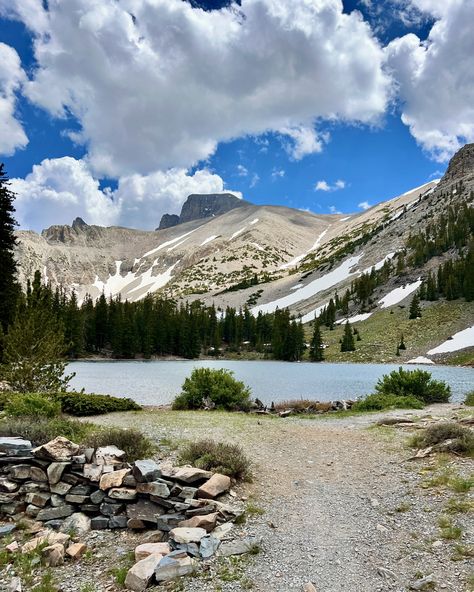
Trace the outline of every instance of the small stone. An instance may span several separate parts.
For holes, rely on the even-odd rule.
[[[410,585],[410,590],[414,590],[419,591],[432,589],[435,584],[436,586],[436,581],[432,573],[431,574],[423,578],[417,580]]]
[[[223,540],[230,532],[233,528],[234,527],[233,523],[229,522],[227,522],[222,524],[217,527],[212,531],[212,535],[216,538],[220,540]]]
[[[91,530],[91,519],[83,513],[76,512],[64,520],[64,521],[59,531],[63,532],[68,533],[72,531],[76,535],[81,536],[85,534]]]
[[[38,514],[40,510],[40,508],[34,505],[30,504],[26,507],[25,512],[25,514],[30,517],[33,518],[35,518]]]
[[[161,559],[161,560],[155,569],[155,577],[158,582],[168,581],[183,576],[193,573],[195,564],[193,560],[183,551],[175,551]]]
[[[80,447],[66,438],[59,436],[51,441],[34,449],[32,454],[37,458],[55,461],[70,461],[74,455],[78,454]]]
[[[96,516],[98,517],[93,517],[91,520],[91,529],[94,530],[103,530],[108,528],[109,520],[108,518],[101,516]]]
[[[83,473],[85,478],[86,478],[92,482],[99,482],[103,471],[103,465],[89,463],[84,465]]]
[[[8,515],[13,516],[22,512],[25,510],[25,504],[22,502],[11,502],[13,503],[3,504],[0,507],[0,514],[2,513]]]
[[[132,518],[127,520],[127,528],[133,530],[143,530],[147,528],[147,526],[144,521],[134,518]]]
[[[20,486],[16,483],[8,480],[9,479],[4,478],[0,478],[0,492],[9,493],[13,493],[17,491],[19,487]]]
[[[8,590],[8,592],[22,592],[22,588],[21,581],[19,577],[13,577],[10,583]]]
[[[113,464],[120,461],[124,459],[126,455],[125,451],[124,451],[113,445],[102,447],[96,449],[94,457],[95,463],[102,465]]]
[[[133,489],[123,488],[113,488],[109,490],[108,495],[110,498],[118,500],[129,501],[135,500],[137,496],[137,492]]]
[[[261,540],[254,537],[247,537],[247,538],[239,540],[222,543],[219,549],[219,555],[225,557],[245,554],[251,552],[257,546],[261,545]]]
[[[112,516],[109,520],[109,528],[111,529],[115,529],[126,528],[127,526],[127,522],[128,520],[126,516],[121,515],[119,516]]]
[[[157,531],[153,531],[149,532],[145,535],[142,538],[143,544],[148,543],[155,543],[160,542],[162,541],[164,537],[164,533],[158,530]]]
[[[82,465],[86,463],[86,458],[85,454],[80,454],[82,455],[76,455],[72,457],[72,461],[73,463]]]
[[[63,482],[58,482],[58,483],[54,485],[50,485],[50,491],[55,494],[63,496],[67,494],[70,490],[72,488],[72,484],[67,483]]]
[[[89,496],[77,495],[71,494],[67,494],[65,497],[66,502],[71,503],[77,504],[79,505],[84,503],[89,500]]]
[[[47,474],[50,485],[54,485],[58,483],[61,479],[63,473],[65,469],[69,463],[63,462],[53,462],[48,466],[47,470]]]
[[[107,516],[111,516],[116,515],[123,511],[124,507],[124,505],[123,504],[115,503],[109,503],[104,501],[100,506],[100,511],[103,515]]]
[[[15,531],[17,527],[15,524],[6,524],[8,525],[0,526],[0,538],[8,535]]]
[[[156,462],[150,459],[141,460],[135,461],[132,473],[137,482],[142,483],[148,482],[152,482],[161,477],[161,472],[159,467]]]
[[[57,533],[49,529],[45,534],[38,535],[38,536],[22,545],[21,550],[22,554],[28,553],[34,550],[38,547],[42,546],[46,543],[50,546],[57,544],[64,546],[68,541],[70,537],[66,534],[61,533]]]
[[[100,504],[103,500],[105,496],[105,492],[101,491],[102,490],[98,490],[91,493],[90,498],[91,503],[96,504]]]
[[[200,554],[203,559],[209,558],[215,554],[221,543],[220,540],[212,535],[207,536],[202,538],[200,542]]]
[[[125,476],[130,473],[130,469],[122,469],[109,473],[103,474],[100,479],[99,487],[102,491],[112,488],[116,488],[121,486]]]
[[[202,528],[182,528],[178,527],[171,530],[169,534],[170,538],[177,543],[186,544],[194,542],[199,543],[202,538],[208,533]]]
[[[159,554],[150,555],[136,563],[128,572],[125,581],[125,587],[129,590],[136,592],[143,592],[148,586],[152,579],[156,569],[163,557],[163,556]]]
[[[5,547],[6,551],[11,552],[9,553],[14,553],[18,551],[20,547],[17,541],[14,541]]]
[[[136,488],[137,482],[135,478],[132,474],[126,475],[121,486],[131,488]]]
[[[87,545],[79,542],[77,543],[70,544],[66,551],[66,554],[73,559],[78,559],[84,554],[87,549]]]
[[[147,483],[137,483],[137,492],[142,493],[146,493],[158,497],[166,498],[170,496],[170,491],[168,487],[165,483],[157,482],[151,482]]]
[[[389,529],[384,526],[380,524],[377,524],[376,527],[377,530],[382,533],[386,533],[390,532]]]
[[[43,521],[52,520],[60,518],[64,518],[71,515],[75,511],[72,505],[65,505],[57,507],[47,508],[41,510],[36,517],[38,521]]]
[[[196,496],[198,489],[193,487],[188,486],[184,487],[183,487],[177,497],[184,500],[188,499],[192,499]]]
[[[42,469],[38,467],[32,466],[31,469],[30,478],[34,481],[43,482],[47,482],[48,478],[46,472],[42,470]]]
[[[197,496],[201,498],[205,498],[207,499],[216,497],[221,494],[229,490],[231,485],[231,480],[228,476],[217,473],[215,473],[207,482],[198,489]]]
[[[170,547],[168,543],[160,542],[156,543],[145,543],[140,545],[135,548],[135,560],[139,561],[153,554],[168,555],[171,551]]]
[[[206,480],[212,477],[212,473],[204,470],[193,467],[181,467],[174,472],[173,478],[179,481],[186,483],[194,483],[198,481]]]
[[[317,592],[317,591],[314,585],[310,582],[303,584],[303,592]]]
[[[50,498],[50,494],[44,493],[29,493],[25,496],[25,500],[28,504],[32,504],[36,506],[41,508],[45,506],[48,502]]]
[[[185,518],[184,514],[175,513],[173,514],[165,514],[157,518],[157,527],[158,529],[166,532],[178,526],[179,522],[183,521]]]
[[[50,499],[50,503],[53,507],[57,507],[63,505],[65,502],[64,496],[63,498],[62,496],[52,493]]]
[[[208,515],[195,516],[189,519],[179,523],[179,527],[198,528],[203,528],[209,533],[215,528],[218,515],[217,511],[215,513],[207,514]]]
[[[56,567],[64,563],[64,546],[59,543],[55,543],[42,549],[41,553],[43,561],[46,567]]]

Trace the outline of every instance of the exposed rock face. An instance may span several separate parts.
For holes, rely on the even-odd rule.
[[[230,193],[224,193],[220,194],[193,194],[189,195],[185,203],[183,204],[180,216],[167,214],[163,214],[158,230],[162,230],[168,228],[190,221],[218,216],[238,207],[249,205],[249,202],[243,200]]]
[[[467,144],[456,153],[449,162],[449,165],[443,180],[452,182],[460,179],[468,175],[474,176],[473,174],[474,168],[474,143]]]

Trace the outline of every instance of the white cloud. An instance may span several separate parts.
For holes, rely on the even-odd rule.
[[[346,181],[339,179],[332,186],[325,180],[320,180],[316,183],[315,187],[315,191],[332,192],[344,189],[346,186]]]
[[[286,171],[283,169],[278,169],[274,168],[271,175],[273,181],[280,179],[285,177]]]
[[[370,209],[372,207],[371,204],[370,205],[368,201],[364,201],[360,203],[359,202],[358,207],[365,211],[366,210]]]
[[[248,176],[248,169],[244,166],[240,164],[238,165],[237,166],[237,172],[238,176],[242,176],[243,177]]]
[[[426,41],[422,41],[413,33],[392,41],[386,48],[387,64],[392,70],[398,82],[399,93],[402,104],[402,119],[418,142],[440,162],[446,161],[463,143],[474,141],[474,69],[472,63],[474,52],[474,36],[471,31],[474,20],[474,2],[470,0],[450,0],[441,2],[437,0],[412,0],[413,5],[437,18]]]
[[[16,95],[26,78],[17,53],[12,47],[0,42],[0,153],[8,156],[13,154],[17,148],[24,148],[28,143],[28,139],[19,120],[15,117]]]
[[[252,188],[256,186],[259,182],[260,180],[260,176],[256,173],[254,173],[251,180],[249,187]]]
[[[25,22],[35,34],[34,50],[38,65],[24,91],[29,99],[56,117],[74,116],[80,123],[82,131],[73,138],[86,144],[90,166],[96,175],[115,178],[136,173],[148,174],[158,169],[187,168],[212,154],[219,142],[247,135],[255,136],[270,131],[285,134],[289,140],[286,147],[294,160],[321,150],[325,140],[313,127],[321,120],[375,123],[384,112],[390,92],[390,79],[383,71],[383,51],[359,13],[343,14],[341,0],[294,0],[290,3],[271,0],[243,0],[242,5],[206,12],[180,0],[50,0],[48,12],[43,9],[40,0],[0,0],[2,11]]]
[[[331,214],[342,214],[342,212],[338,210],[336,206],[332,205],[328,207]]]
[[[181,206],[189,193],[218,193],[224,191],[224,184],[221,178],[205,169],[196,171],[192,176],[183,169],[173,169],[166,172],[155,172],[143,177],[137,174],[121,178],[118,187],[115,191],[100,189],[98,180],[94,178],[86,162],[69,157],[54,159],[46,159],[39,165],[35,165],[31,173],[24,179],[12,179],[12,190],[17,193],[16,205],[16,216],[22,228],[40,230],[52,224],[69,224],[78,215],[90,224],[113,225],[150,229],[157,227],[162,214],[166,212],[174,213],[179,212]]]

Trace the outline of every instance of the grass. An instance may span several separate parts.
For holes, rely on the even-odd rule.
[[[461,527],[454,524],[449,516],[443,516],[445,515],[439,517],[438,523],[440,530],[440,537],[446,540],[457,540],[461,538],[463,532]]]
[[[84,440],[85,445],[96,448],[103,446],[114,445],[126,452],[126,459],[129,463],[135,460],[147,458],[153,455],[156,450],[156,448],[150,439],[137,429],[113,428],[103,428],[92,433]]]
[[[462,561],[466,559],[473,558],[474,556],[474,547],[469,545],[455,544],[453,551],[453,555],[449,558],[453,561]]]
[[[450,480],[449,485],[452,490],[458,493],[467,493],[473,488],[474,484],[474,476],[469,477],[465,478],[457,476]]]
[[[454,497],[449,499],[445,507],[445,511],[450,514],[467,513],[471,513],[474,509],[474,501],[471,500],[464,497]]]
[[[467,406],[471,407],[474,406],[474,390],[468,392],[465,396],[464,404]]]
[[[410,442],[411,446],[417,448],[424,448],[444,443],[448,440],[453,440],[450,444],[446,446],[446,450],[464,456],[474,456],[474,434],[472,430],[467,427],[462,426],[456,423],[448,422],[441,422],[428,427],[420,433],[415,435]]]
[[[194,442],[189,442],[182,450],[180,454],[180,461],[183,463],[188,463],[201,469],[214,471],[239,480],[250,481],[252,476],[250,467],[251,463],[242,450],[239,445],[217,442],[209,439],[205,439]]]

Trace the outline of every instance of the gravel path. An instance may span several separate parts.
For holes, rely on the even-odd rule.
[[[262,538],[262,553],[224,568],[216,563],[201,577],[185,580],[183,590],[191,592],[248,590],[282,592],[302,589],[304,583],[312,581],[318,592],[372,592],[389,590],[406,591],[422,577],[433,575],[435,589],[456,592],[471,590],[468,581],[473,572],[472,559],[464,555],[453,562],[459,544],[465,549],[473,543],[472,521],[467,513],[453,515],[454,522],[463,528],[460,540],[441,539],[438,520],[450,498],[469,495],[457,494],[445,487],[424,487],[422,482],[431,476],[447,470],[466,476],[473,473],[473,460],[450,458],[443,469],[438,458],[407,462],[410,453],[406,446],[407,428],[368,428],[381,416],[375,415],[311,420],[297,419],[281,420],[223,414],[152,412],[138,414],[115,414],[93,419],[102,424],[129,426],[134,424],[158,441],[163,438],[174,440],[208,437],[240,443],[255,464],[255,481],[250,485],[237,489],[237,493],[263,509],[265,513],[252,519],[241,529],[243,534],[252,534]],[[420,414],[454,415],[456,406],[435,406]],[[410,414],[397,411],[397,416]]]

